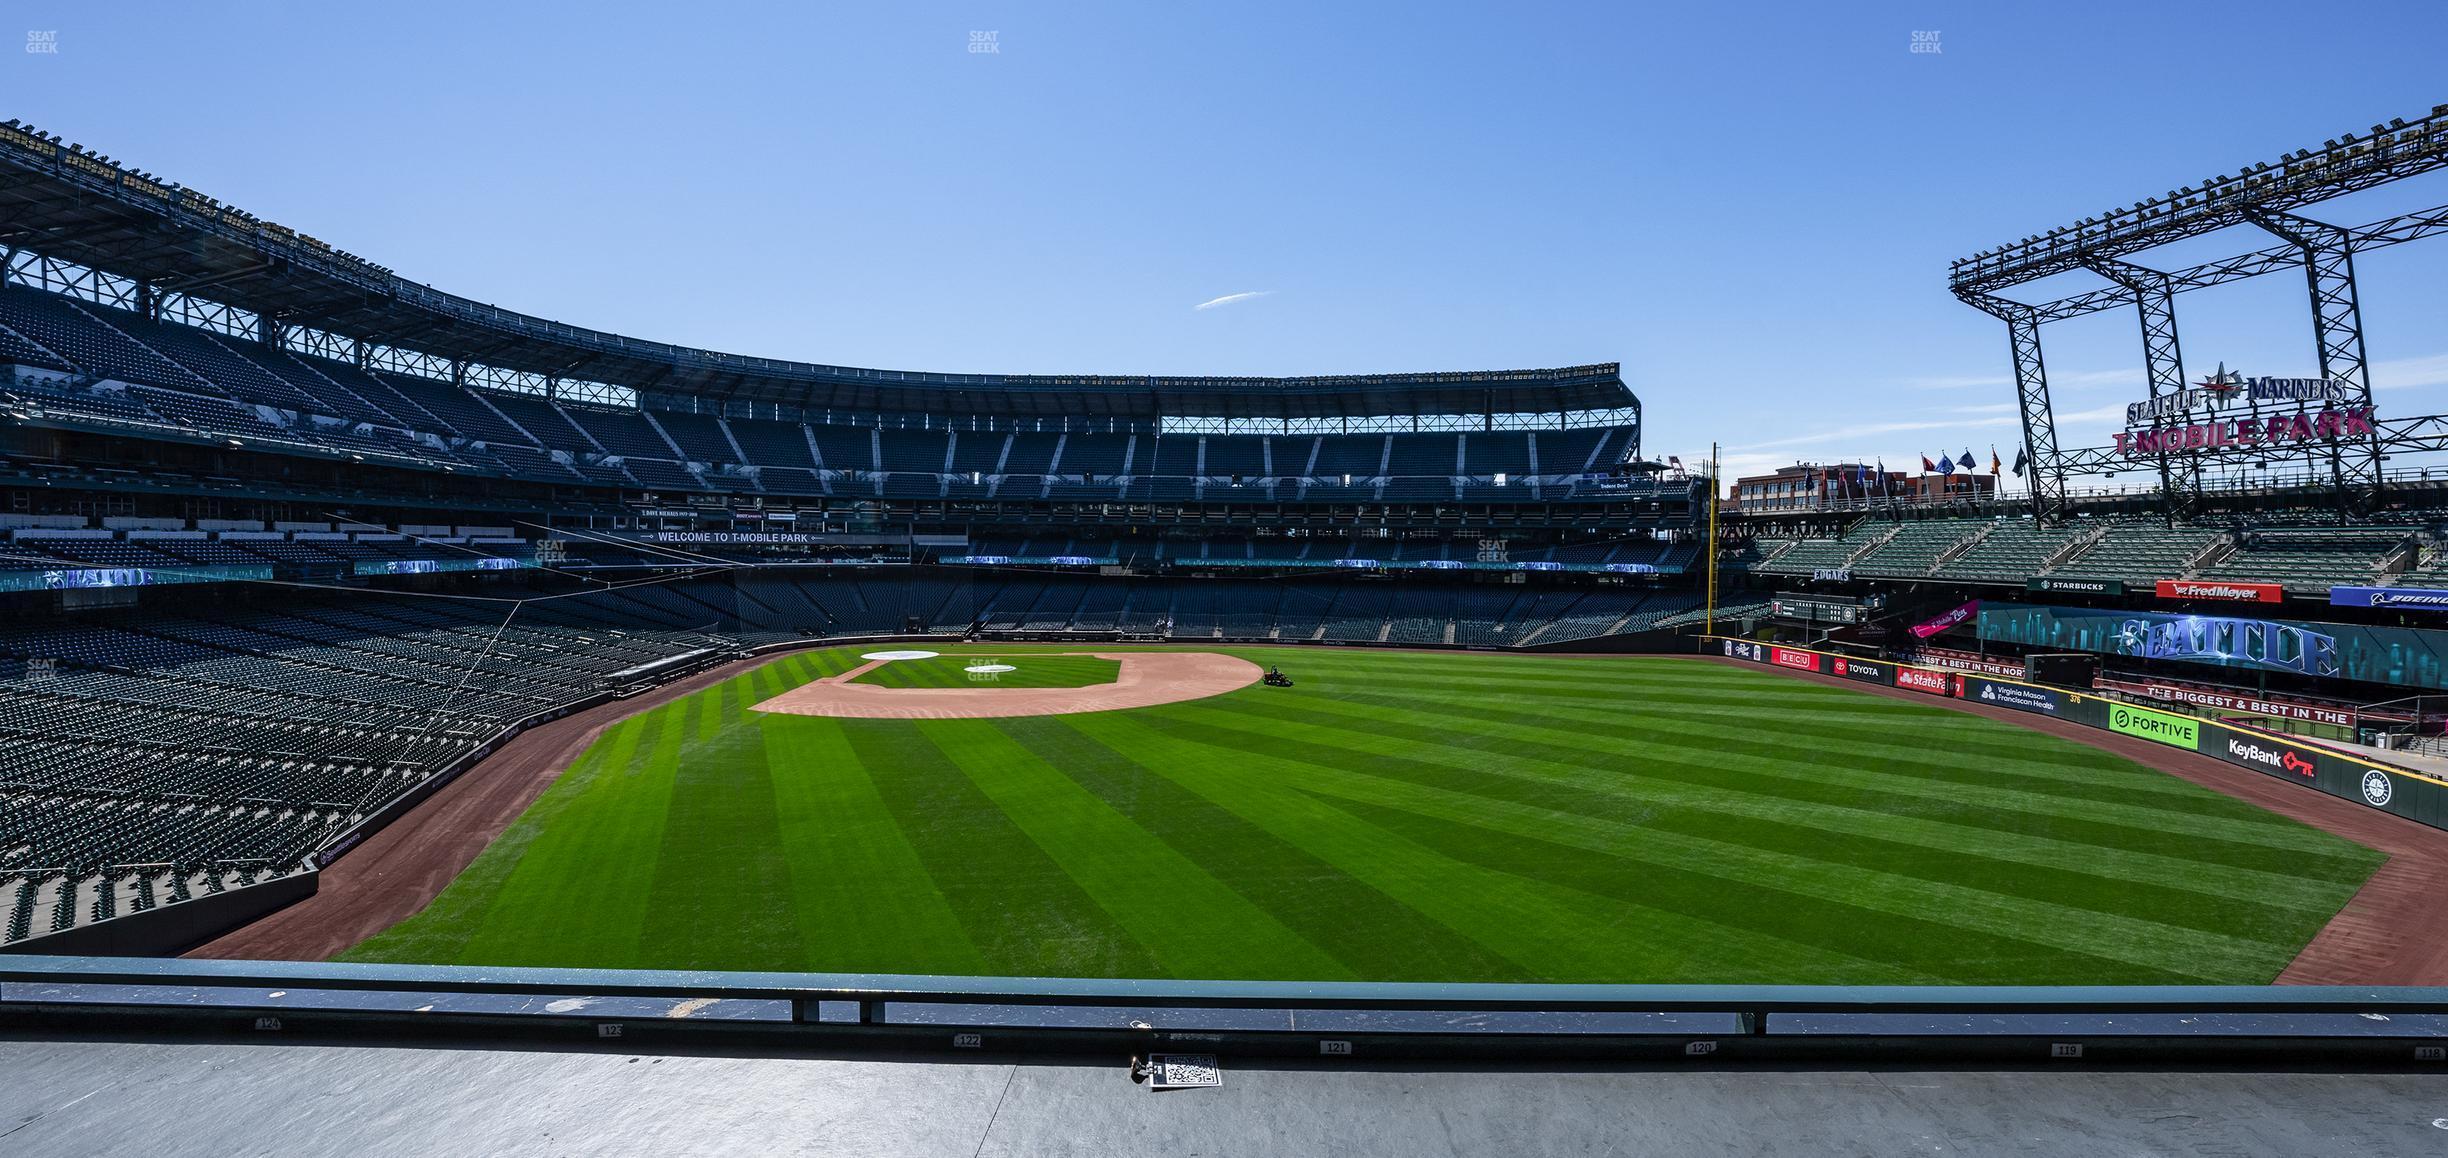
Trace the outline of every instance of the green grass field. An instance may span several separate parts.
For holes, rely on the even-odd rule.
[[[963,652],[928,659],[888,661],[850,681],[893,688],[1074,688],[1113,683],[1118,676],[1119,662],[1082,655],[1016,654]],[[990,681],[977,678],[965,668],[978,664],[1013,665],[1017,670],[992,674]]]
[[[1300,683],[1133,711],[989,720],[846,720],[752,713],[744,706],[859,663],[857,647],[797,653],[614,726],[428,909],[345,955],[354,960],[484,964],[1263,979],[1867,983],[2264,983],[2273,978],[2381,860],[2380,854],[2100,751],[1950,710],[1696,660],[1251,649],[1237,653],[1283,664]]]

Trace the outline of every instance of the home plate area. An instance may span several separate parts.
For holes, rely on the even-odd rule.
[[[1232,656],[1199,652],[1053,653],[1007,656],[945,656],[936,652],[894,651],[863,654],[863,664],[839,675],[808,683],[754,705],[756,711],[832,717],[893,719],[1021,717],[1130,709],[1203,698],[1237,690],[1259,681],[1263,673],[1257,665]]]

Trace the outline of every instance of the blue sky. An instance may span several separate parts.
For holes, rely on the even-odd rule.
[[[2448,5],[2216,3],[1598,5],[922,3],[860,6],[594,3],[554,13],[509,4],[33,3],[10,6],[25,30],[56,32],[56,53],[0,53],[0,116],[14,116],[450,291],[579,324],[726,350],[856,365],[955,371],[1276,374],[1524,367],[1616,360],[1647,405],[1649,451],[1693,457],[1719,439],[1735,468],[1865,456],[1887,461],[2014,443],[2004,327],[1945,293],[1949,260],[2447,100]],[[2361,263],[2366,331],[2384,412],[2448,409],[2448,241],[2375,252]],[[2188,371],[2314,372],[2302,279],[2279,274],[2179,299]],[[2142,378],[2132,316],[2121,310],[2051,327],[2048,352],[2068,444],[2100,442]],[[2448,173],[2333,202],[2315,215],[2348,225],[2448,200]],[[2260,236],[2221,236],[2170,248],[2170,265],[2266,246]],[[1937,31],[1940,52],[1910,52],[1914,31]]]

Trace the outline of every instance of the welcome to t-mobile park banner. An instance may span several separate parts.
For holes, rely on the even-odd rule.
[[[1942,614],[1928,621],[1910,628],[1911,633],[1920,639],[1929,639],[1971,619],[1977,614],[1981,605],[1980,601],[1974,600]]]

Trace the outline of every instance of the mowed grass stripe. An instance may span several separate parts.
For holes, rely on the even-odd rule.
[[[926,729],[938,748],[965,772],[973,783],[1135,940],[1152,954],[1165,975],[1182,978],[1226,978],[1284,976],[1348,979],[1358,975],[1206,872],[1200,865],[1145,831],[989,721],[930,722]]]
[[[1492,981],[1524,981],[1534,977],[1529,969],[1310,853],[1159,775],[1107,739],[1112,713],[997,721],[997,727],[1061,770],[1086,790],[1253,903],[1262,902],[1277,920],[1339,961],[1338,972],[1375,980],[1439,980],[1468,977]],[[1147,754],[1168,760],[1176,749],[1164,746]]]
[[[1539,739],[1556,732],[1450,709],[1435,743],[1418,742],[1418,717],[1396,708],[1323,702],[1291,721],[1274,705],[1245,709],[1296,726],[1324,726],[1367,733],[1388,750],[1465,767],[1477,763],[1456,752],[1488,752],[1561,770],[1590,769],[1613,774],[1597,780],[1563,772],[1586,787],[1713,811],[1791,821],[1848,833],[1889,835],[1938,848],[1962,847],[1968,840],[1960,827],[1984,830],[1979,842],[1987,855],[2044,865],[2061,863],[2070,853],[2098,859],[2101,871],[2134,880],[2178,873],[2185,886],[2220,895],[2258,897],[2270,890],[2319,889],[2326,874],[2369,872],[2368,860],[2352,845],[2324,836],[2324,848],[2274,847],[2251,839],[2264,829],[2230,829],[2207,817],[2182,825],[2129,806],[2103,806],[1971,786],[1922,784],[1915,773],[1824,767],[1826,758],[1803,744],[1749,742],[1732,751],[1665,734],[1638,741],[1608,737],[1565,746]],[[2170,839],[2182,841],[2186,857],[2166,855]],[[2130,764],[2134,779],[2163,776]]]
[[[659,968],[803,969],[807,956],[791,911],[776,901],[793,895],[789,857],[781,842],[763,738],[757,728],[733,726],[681,749],[637,949],[637,960]],[[703,839],[711,831],[725,834],[721,842]]]
[[[779,840],[792,854],[789,896],[772,898],[775,904],[788,902],[798,924],[807,969],[838,972],[902,972],[968,975],[996,969],[972,942],[942,889],[936,884],[842,730],[832,721],[793,716],[764,718],[757,730],[765,747]]]
[[[1390,735],[1338,733],[1334,728],[1269,717],[1261,720],[1199,705],[1175,705],[1151,725],[1208,744],[1276,754],[1325,767],[1357,769],[1485,797],[1628,821],[1644,829],[1679,831],[1766,849],[1797,850],[1819,860],[1896,872],[2103,912],[2117,912],[2139,900],[2168,908],[2167,920],[2201,929],[2256,929],[2286,920],[2274,907],[2255,900],[2218,894],[2225,885],[2209,880],[2201,892],[2163,882],[2150,870],[2199,869],[2179,861],[2150,868],[2117,859],[2107,850],[2061,846],[2034,854],[2031,841],[1983,828],[1979,852],[1963,850],[1963,839],[1930,838],[1909,818],[1745,799],[1743,789],[1703,792],[1599,766],[1488,749],[1460,756],[1442,747],[1409,745]]]
[[[890,661],[859,675],[849,682],[893,688],[1076,688],[1117,682],[1120,662],[1091,656],[965,654],[941,656],[929,659]],[[1013,671],[993,673],[972,673],[967,670],[972,665],[1015,667]]]
[[[1631,725],[1566,746],[1550,739],[1588,725],[1534,712],[1501,714],[1459,704],[1439,706],[1454,745],[1526,752],[1568,764],[1604,754],[1616,758],[1628,770],[1724,792],[1752,791],[1786,798],[1833,803],[1899,817],[1948,817],[1972,826],[2134,851],[2163,849],[2171,837],[2205,849],[2199,860],[2296,878],[2307,857],[2317,862],[2337,857],[2341,871],[2353,871],[2359,861],[2351,845],[2322,833],[2249,821],[2232,815],[2249,805],[2084,746],[2037,744],[2031,755],[1972,773],[1909,748],[1883,769],[1865,743],[1845,748],[1848,758],[1835,758],[1807,732],[1748,736],[1736,747],[1670,728]],[[2151,798],[2209,811],[2176,811],[2123,800],[2094,800],[2110,788],[2070,796],[1989,782],[2033,783],[2015,771],[2082,759],[2117,764],[2132,784],[2177,784],[2183,794]],[[1316,706],[1320,713],[1344,711],[1374,722],[1364,727],[1380,731],[1412,715],[1402,706],[1328,702]]]
[[[1867,906],[1733,880],[1721,875],[1638,861],[1544,837],[1517,835],[1492,826],[1455,821],[1346,798],[1341,806],[1352,813],[1462,862],[1645,905],[1720,920],[1737,913],[1743,925],[1784,939],[1915,970],[1926,983],[1997,984],[2040,976],[2137,984],[2193,983],[2200,978],[1984,932],[1936,919],[1887,913]],[[1833,974],[1825,983],[1850,984],[1857,978]]]
[[[2102,956],[2141,970],[2198,980],[2261,983],[2293,956],[2284,946],[2178,927],[2146,918],[2080,909],[1702,837],[1630,826],[1584,815],[1360,774],[1326,771],[1311,780],[1308,790],[1612,855],[1636,863],[1662,865],[1818,899],[1834,901],[2047,946],[2066,954]],[[1779,975],[1731,962],[1729,979],[1749,975],[1762,980]],[[2265,975],[2256,971],[2274,952],[2280,957]],[[2214,967],[2240,963],[2241,971],[2227,974]]]
[[[633,755],[641,739],[660,726],[660,715],[652,712],[632,716],[606,729],[572,764],[546,793],[490,844],[419,913],[336,957],[341,960],[458,963],[468,960],[466,947],[500,897],[504,883],[536,840],[607,767],[623,767]]]
[[[1664,712],[1660,703],[1609,696],[1541,697],[1535,712],[1497,710],[1519,706],[1515,700],[1439,682],[1408,686],[1391,680],[1385,690],[1338,694],[1334,699],[1424,710],[1454,708],[1522,722],[1548,724],[1572,734],[1596,727],[1614,731],[1633,719],[1673,720],[1666,734],[1701,735],[1714,726],[1751,744],[1791,737],[1822,756],[1840,752],[1858,766],[1882,756],[1927,766],[1925,778],[1969,785],[2008,785],[2032,793],[2114,803],[2143,797],[2145,810],[2188,813],[2284,831],[2301,827],[2281,817],[2169,777],[2131,775],[2131,764],[2096,765],[2097,749],[1943,708],[1881,699],[1822,710],[1776,703],[1774,731],[1762,731],[1759,700],[1778,698],[1772,689],[1754,689],[1750,706],[1730,704],[1722,697]],[[2040,760],[2061,752],[2073,758]],[[1839,691],[1859,702],[1870,697]]]
[[[1505,874],[1484,873],[1352,816],[1290,785],[1297,767],[1265,753],[1228,749],[1205,755],[1174,747],[1175,757],[1152,766],[1152,770],[1483,944],[1501,944],[1540,981],[1590,981],[1627,975],[1662,980],[1698,980],[1708,961],[1749,960],[1767,972],[1796,976],[1838,971],[1874,974],[1902,984],[1914,975],[1896,966],[1848,958],[1715,921],[1686,917]],[[1116,740],[1158,751],[1171,733],[1150,715],[1114,713],[1099,718]]]
[[[645,920],[681,745],[708,701],[695,695],[656,709],[653,728],[627,761],[609,765],[564,805],[558,818],[535,840],[506,881],[465,951],[467,962],[511,965],[588,963],[608,967],[637,967],[638,935]],[[548,796],[567,786],[557,783]]]
[[[1021,975],[1097,977],[1157,976],[1161,968],[1151,953],[1102,910],[1061,867],[1049,858],[932,742],[931,729],[921,721],[842,720],[850,745],[971,940],[998,971]]]

